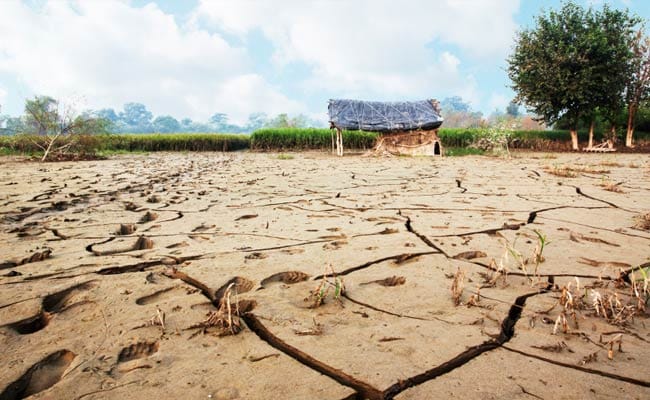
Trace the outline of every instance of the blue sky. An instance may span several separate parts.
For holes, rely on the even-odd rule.
[[[534,25],[534,17],[542,9],[559,8],[560,0],[407,0],[400,2],[385,0],[277,0],[271,1],[237,0],[32,0],[26,1],[0,0],[0,102],[2,114],[21,115],[25,98],[46,93],[80,109],[114,108],[119,111],[126,102],[142,102],[155,114],[203,121],[216,112],[227,113],[233,122],[244,122],[251,112],[265,112],[271,116],[284,112],[325,119],[327,98],[355,98],[371,100],[409,100],[460,96],[486,115],[498,108],[503,110],[513,96],[505,70],[516,30]],[[647,20],[650,16],[649,0],[610,0],[610,7],[625,8]],[[578,0],[578,4],[600,6],[604,2]]]

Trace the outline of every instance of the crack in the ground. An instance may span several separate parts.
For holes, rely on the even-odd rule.
[[[615,204],[608,201],[604,200],[588,195],[582,191],[580,187],[576,186],[570,186],[575,188],[577,194],[589,199],[606,204],[614,208],[619,209],[630,212],[634,212],[633,211],[623,208]]]
[[[342,296],[353,303],[372,310],[389,315],[397,317],[425,321],[430,321],[434,320],[442,322],[448,324],[454,325],[454,323],[437,317],[428,318],[413,316],[391,312],[369,304],[362,302],[351,297],[347,292],[343,292]]]
[[[645,381],[604,371],[584,367],[577,365],[565,363],[548,358],[532,354],[506,346],[501,346],[506,350],[523,356],[532,358],[555,365],[572,369],[591,374],[597,375],[640,386],[646,387],[650,387],[650,381]]]
[[[360,265],[347,269],[335,274],[334,273],[330,273],[319,275],[313,278],[313,280],[319,280],[323,278],[323,277],[344,276],[349,274],[369,267],[376,264],[389,260],[393,260],[397,263],[402,263],[408,260],[419,257],[425,255],[438,254],[441,252],[435,251],[427,251],[429,252],[407,253],[383,257],[375,260],[369,261]]]
[[[261,322],[255,314],[249,312],[244,314],[242,318],[251,331],[257,335],[260,339],[281,352],[304,365],[316,371],[333,379],[344,386],[352,388],[358,392],[363,398],[373,400],[381,400],[385,398],[383,392],[367,383],[357,379],[349,375],[342,371],[324,363],[318,360],[306,353],[292,346],[276,336],[267,328]]]
[[[430,240],[424,235],[414,230],[410,217],[406,216],[405,226],[407,231],[415,235],[424,243],[428,246],[434,249],[438,252],[442,254],[447,258],[451,258],[442,248],[438,246]]]
[[[494,228],[477,231],[453,234],[442,235],[438,235],[430,236],[435,238],[454,237],[462,237],[475,235],[480,234],[494,235],[498,232],[506,230],[519,230],[521,227],[526,225],[526,223],[510,224],[504,223],[501,228]]]
[[[458,188],[462,189],[461,193],[463,193],[467,192],[468,189],[462,186],[462,181],[458,179],[456,179],[456,183]]]
[[[487,341],[479,345],[471,347],[466,350],[455,357],[427,371],[407,379],[399,381],[383,391],[383,399],[392,399],[398,394],[411,387],[413,387],[443,375],[467,363],[478,356],[486,352],[501,347],[513,337],[516,324],[520,317],[527,299],[545,292],[548,290],[546,289],[536,292],[525,294],[516,298],[501,326],[501,331],[498,337]]]

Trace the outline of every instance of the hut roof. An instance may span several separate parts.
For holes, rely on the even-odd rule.
[[[437,106],[437,101],[431,99],[419,101],[401,102],[377,102],[341,99],[334,99],[329,101],[328,111],[330,123],[335,127],[342,129],[381,132],[388,132],[407,131],[419,129],[427,130],[439,128],[443,121]]]

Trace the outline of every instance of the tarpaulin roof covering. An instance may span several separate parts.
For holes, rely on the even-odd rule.
[[[342,129],[381,132],[406,131],[420,129],[424,130],[437,129],[444,120],[434,106],[435,100],[430,100],[403,102],[377,102],[341,99],[334,99],[329,101],[328,109],[330,122],[336,127]]]

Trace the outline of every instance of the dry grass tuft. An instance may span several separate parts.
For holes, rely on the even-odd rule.
[[[598,164],[598,165],[602,166],[611,167],[623,167],[624,165],[620,163],[613,161],[603,161]]]
[[[464,282],[465,274],[459,267],[454,275],[452,284],[451,289],[452,299],[455,306],[461,305],[461,299],[464,288]]]
[[[570,169],[569,167],[565,166],[560,166],[556,165],[552,167],[547,167],[545,168],[545,172],[549,173],[549,174],[561,177],[568,177],[570,178],[577,177],[577,173]]]
[[[648,213],[642,214],[635,217],[635,223],[634,227],[637,229],[644,230],[650,230],[650,212]]]
[[[553,167],[547,166],[544,170],[548,173],[556,176],[563,177],[577,177],[579,173],[588,173],[605,174],[610,172],[609,170],[596,168],[595,166],[581,165],[554,165]]]
[[[197,324],[191,326],[187,329],[193,329],[200,328],[199,332],[206,333],[209,329],[214,328],[217,336],[221,336],[236,335],[242,330],[242,326],[240,318],[242,311],[242,307],[247,308],[251,308],[244,302],[232,301],[232,297],[237,295],[235,282],[233,282],[226,289],[218,310],[209,312],[205,320]]]
[[[604,190],[617,193],[624,193],[620,186],[622,182],[618,183],[615,183],[611,181],[603,181],[600,185]]]

